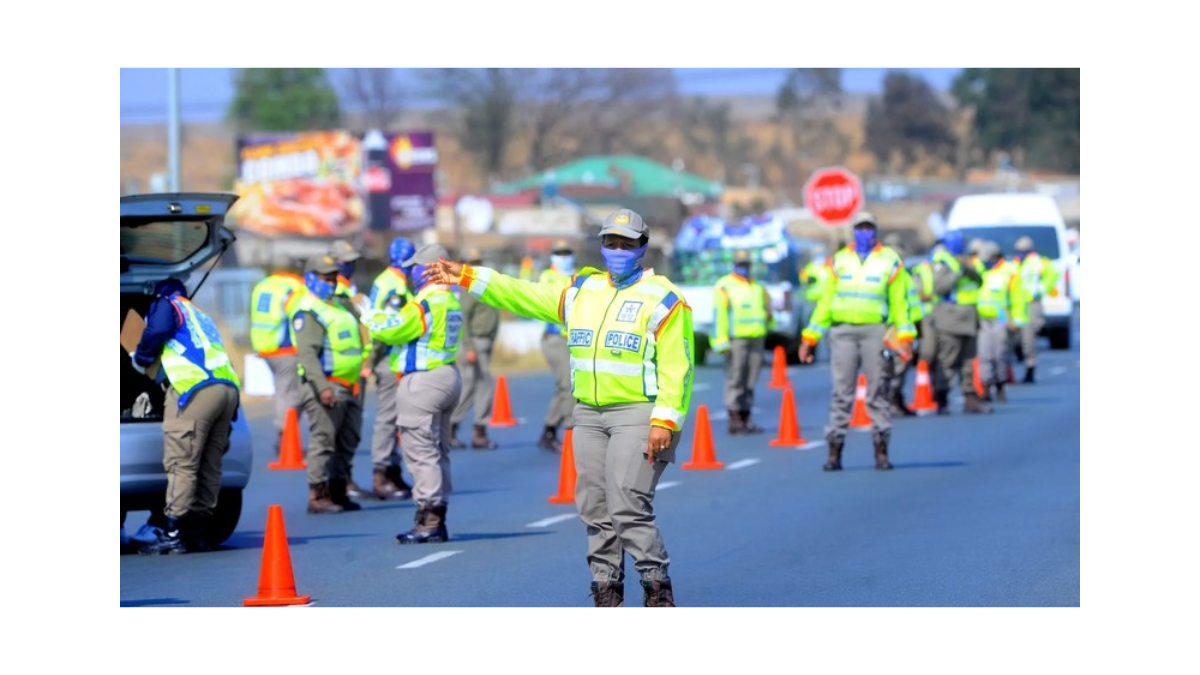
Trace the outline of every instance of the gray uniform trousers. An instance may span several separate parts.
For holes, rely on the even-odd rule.
[[[764,358],[765,338],[733,338],[729,340],[730,348],[725,360],[725,388],[724,397],[727,410],[750,411],[754,403],[755,393],[754,389],[761,371]]]
[[[646,456],[653,404],[646,402],[595,407],[578,403],[574,410],[573,448],[577,477],[575,497],[578,511],[587,531],[587,560],[594,582],[622,582],[624,578],[624,555],[627,551],[633,558],[635,567],[643,580],[668,579],[669,558],[654,516],[653,503],[656,487],[668,463],[674,462],[680,434],[675,434],[669,450],[656,454],[656,461],[649,463]]]
[[[281,434],[285,426],[288,409],[295,409],[298,415],[303,409],[303,392],[297,369],[298,357],[293,354],[264,357],[273,374],[275,392],[273,397],[274,405],[274,425],[277,433]]]
[[[979,361],[980,380],[985,388],[992,385],[1007,383],[1007,372],[1006,357],[1009,345],[1009,337],[1006,323],[996,318],[981,318],[977,339],[977,353]]]
[[[1023,362],[1026,367],[1037,367],[1037,334],[1045,325],[1043,305],[1040,299],[1029,303],[1027,308],[1029,321],[1026,325],[1021,327],[1020,334]]]
[[[309,420],[309,443],[305,457],[308,484],[313,485],[333,480],[349,480],[352,460],[361,439],[362,410],[361,395],[354,395],[351,389],[337,383],[331,383],[336,401],[334,406],[328,408],[322,404],[312,386],[305,384],[304,407]]]
[[[492,413],[494,390],[494,380],[490,368],[490,361],[495,341],[491,338],[472,337],[473,348],[476,353],[476,363],[472,365],[466,362],[464,349],[460,348],[458,360],[462,380],[460,397],[451,417],[453,424],[459,424],[467,417],[470,410],[474,407],[474,425],[487,425]]]
[[[843,324],[831,326],[827,339],[829,344],[832,381],[832,395],[828,425],[825,430],[825,439],[844,438],[852,416],[858,377],[861,368],[867,379],[866,406],[874,434],[889,438],[892,425],[890,410],[886,397],[884,377],[883,338],[887,327],[882,324]]]
[[[550,401],[544,420],[546,426],[557,427],[561,425],[568,429],[573,428],[573,413],[576,402],[572,392],[570,353],[565,335],[544,333],[541,342],[542,352],[556,380],[556,386],[554,394]]]
[[[371,448],[372,465],[374,469],[385,470],[392,466],[399,466],[400,460],[398,449],[396,414],[397,376],[391,369],[387,357],[375,365],[376,394],[377,404]]]
[[[937,363],[933,371],[933,386],[935,391],[949,391],[955,386],[957,377],[957,383],[964,393],[974,392],[973,377],[973,361],[977,353],[977,335],[960,335],[939,331],[937,350]]]
[[[931,311],[924,316],[920,322],[920,335],[918,341],[917,359],[925,361],[927,367],[932,368],[935,366],[937,357],[937,331]]]
[[[402,449],[404,460],[413,478],[413,498],[419,507],[432,507],[448,503],[448,496],[452,490],[449,447],[451,416],[460,398],[463,380],[455,364],[446,364],[429,371],[406,373],[399,379],[397,399],[397,420],[403,440]]]
[[[178,404],[180,396],[173,387],[168,388],[164,405],[164,417],[162,425],[164,437],[163,465],[167,476],[167,487],[164,514],[169,517],[179,518],[187,514],[211,514],[216,507],[220,488],[223,457],[228,450],[231,424],[239,402],[238,390],[231,385],[211,384],[193,391],[186,407],[181,410]]]

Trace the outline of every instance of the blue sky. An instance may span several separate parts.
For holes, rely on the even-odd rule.
[[[739,94],[774,94],[782,81],[786,68],[676,68],[679,86],[683,94],[715,96]],[[163,123],[168,119],[168,68],[120,68],[120,111],[122,124],[147,123]],[[185,121],[216,121],[222,117],[233,95],[233,68],[182,68],[180,74],[181,113]],[[855,93],[878,93],[889,68],[848,68],[843,70],[843,89]],[[961,68],[906,68],[908,72],[921,76],[936,90],[947,90]],[[336,71],[331,77],[336,81]]]

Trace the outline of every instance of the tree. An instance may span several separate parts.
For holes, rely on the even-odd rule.
[[[954,161],[955,139],[952,129],[950,112],[925,80],[903,71],[889,71],[885,77],[882,95],[871,100],[868,105],[865,146],[884,166],[893,171],[904,171],[925,157],[940,163]]]
[[[837,127],[836,116],[842,108],[843,92],[841,84],[842,70],[838,68],[796,68],[788,72],[776,96],[775,121],[780,125],[781,141],[778,146],[783,147],[785,138],[789,143],[791,152],[777,151],[774,156],[781,168],[785,183],[798,195],[801,184],[801,157],[808,157],[812,165],[809,169],[828,164],[841,162],[849,148],[849,140]]]
[[[528,166],[534,171],[539,171],[567,160],[579,148],[579,140],[565,131],[569,123],[580,120],[584,106],[600,97],[603,79],[601,71],[590,69],[555,68],[551,69],[536,69],[528,80],[526,93],[530,143]]]
[[[242,133],[253,131],[270,132],[328,129],[340,125],[340,112],[337,95],[329,83],[325,69],[317,68],[247,68],[238,70],[235,79],[235,95],[226,114],[227,119]]]
[[[996,69],[967,68],[954,80],[951,91],[961,106],[972,108],[973,114],[973,132],[980,147],[988,157],[998,152],[1007,153],[1020,167],[1073,172],[1079,172],[1080,109],[1079,102],[1080,71],[1076,68]]]
[[[354,103],[363,110],[368,128],[387,130],[402,112],[403,91],[394,69],[386,68],[349,68],[346,73],[342,83],[347,100]]]
[[[627,152],[662,158],[661,137],[657,135],[647,140],[636,133],[646,129],[646,122],[658,114],[670,112],[676,103],[676,84],[674,72],[670,69],[635,68],[597,69],[596,97],[593,104],[589,105],[581,127],[576,130],[582,142],[581,151],[586,154],[611,154]]]
[[[516,124],[521,92],[529,70],[491,68],[487,69],[437,69],[425,74],[424,79],[432,97],[458,109],[458,135],[463,148],[471,154],[479,167],[485,172],[490,181],[500,180],[503,176],[506,152]]]
[[[685,142],[690,149],[701,156],[712,156],[718,161],[722,172],[720,182],[735,184],[740,183],[733,177],[742,175],[741,167],[753,163],[754,143],[731,118],[731,105],[727,103],[710,103],[701,96],[689,101],[684,110],[682,123],[679,127]]]

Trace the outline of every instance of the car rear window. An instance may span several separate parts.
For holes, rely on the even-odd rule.
[[[966,242],[976,238],[994,241],[1000,248],[1004,257],[1012,257],[1016,252],[1015,243],[1022,236],[1029,236],[1033,241],[1035,249],[1040,256],[1056,259],[1062,255],[1059,245],[1056,228],[1052,225],[997,225],[995,226],[973,226],[962,229]]]
[[[188,259],[205,245],[209,232],[208,224],[203,219],[166,221],[135,218],[123,218],[121,222],[120,244],[122,257],[134,262],[151,264],[158,263],[166,265],[178,263]]]

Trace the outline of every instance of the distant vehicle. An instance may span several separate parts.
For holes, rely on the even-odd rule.
[[[1075,303],[1080,303],[1080,248],[1078,243],[1068,256],[1067,267],[1069,274],[1069,294]]]
[[[233,244],[234,234],[223,225],[224,216],[238,196],[224,193],[172,193],[124,196],[120,198],[121,295],[120,310],[123,324],[130,309],[144,319],[154,298],[153,289],[158,282],[172,276],[184,282],[192,298],[202,282],[192,278],[197,271],[211,264]],[[128,511],[162,510],[168,481],[163,466],[163,408],[165,396],[163,386],[132,369],[128,352],[122,346],[120,373],[121,422],[120,431],[120,492],[122,524]],[[224,457],[218,504],[207,536],[216,545],[232,535],[241,516],[243,492],[252,471],[251,435],[244,411],[240,411],[230,434],[230,448]]]
[[[1053,292],[1042,300],[1045,317],[1045,325],[1040,334],[1049,338],[1051,349],[1066,349],[1070,348],[1073,304],[1069,291],[1070,273],[1067,261],[1068,252],[1067,235],[1062,214],[1055,200],[1050,196],[1034,193],[998,193],[960,196],[952,205],[947,220],[947,230],[962,230],[966,241],[978,238],[996,242],[1007,259],[1016,254],[1015,243],[1022,236],[1029,236],[1033,241],[1037,252],[1057,267],[1060,280]]]
[[[773,350],[778,344],[783,346],[789,362],[796,364],[805,300],[799,286],[799,272],[808,261],[807,252],[819,244],[795,239],[789,235],[783,220],[770,217],[747,217],[735,223],[717,217],[697,216],[684,223],[676,237],[672,252],[672,281],[677,284],[692,310],[696,339],[695,358],[697,365],[705,363],[710,347],[710,341],[715,322],[713,290],[717,281],[732,270],[733,251],[743,249],[752,251],[752,275],[769,293],[775,324],[766,339],[766,349]]]

